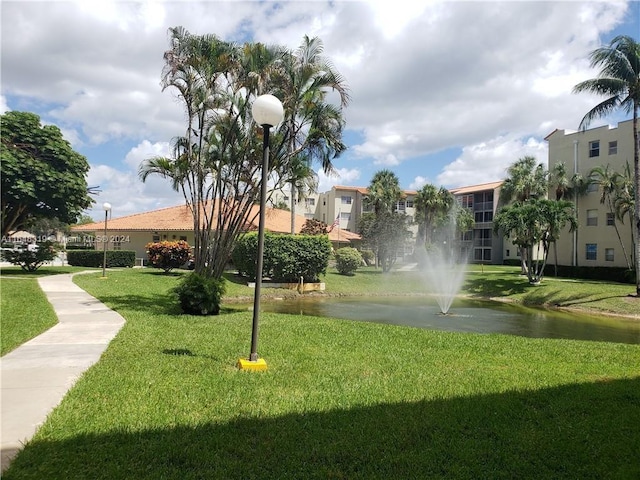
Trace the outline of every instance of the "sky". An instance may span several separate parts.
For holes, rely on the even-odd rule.
[[[102,203],[109,202],[115,217],[181,204],[184,198],[158,176],[141,183],[137,173],[141,160],[158,155],[169,155],[171,138],[185,134],[185,113],[173,90],[161,91],[160,80],[170,27],[182,26],[192,34],[214,34],[226,41],[278,44],[295,49],[305,35],[322,39],[325,55],[345,79],[352,99],[345,111],[347,151],[333,162],[337,175],[327,177],[316,164],[322,193],[334,185],[367,186],[376,172],[385,168],[397,173],[402,188],[417,190],[426,183],[452,188],[502,180],[509,165],[527,154],[546,164],[548,152],[545,137],[556,129],[576,130],[584,114],[603,99],[587,94],[572,94],[573,85],[598,75],[589,65],[588,54],[621,33],[640,39],[640,1],[424,1],[420,0],[322,1],[119,1],[97,0],[61,1],[1,0],[1,72],[0,111],[27,111],[39,114],[43,123],[57,125],[74,149],[86,157],[89,163],[88,186],[99,187],[95,205],[85,213],[98,220],[103,216]],[[615,124],[630,117],[620,113],[591,125]]]

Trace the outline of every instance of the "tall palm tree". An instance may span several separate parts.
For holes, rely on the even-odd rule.
[[[284,171],[295,170],[299,165],[298,159],[301,154],[307,159],[309,165],[318,161],[325,173],[332,173],[334,169],[332,161],[347,149],[342,140],[342,134],[345,123],[342,114],[342,109],[348,105],[350,98],[346,81],[327,58],[322,55],[324,46],[318,37],[310,38],[305,35],[299,47],[294,51],[284,56],[279,65],[278,76],[285,114],[281,130],[285,130],[286,142],[281,145],[283,150],[283,163],[279,168]],[[291,182],[291,233],[295,233],[295,209],[296,185]],[[329,95],[332,91],[337,93],[337,105],[330,101]],[[285,176],[296,177],[285,173]],[[314,170],[309,170],[310,176]]]
[[[416,239],[417,245],[424,245],[432,242],[431,233],[439,218],[447,215],[453,206],[453,195],[443,187],[438,188],[431,184],[425,184],[418,192],[414,201],[415,213],[415,220],[418,225],[418,234]]]
[[[548,183],[549,173],[542,163],[538,163],[534,156],[523,156],[507,168],[507,177],[503,182],[500,191],[500,207],[503,208],[508,204],[512,202],[520,203],[533,198],[542,198],[546,196],[548,191]],[[527,273],[527,255],[531,252],[526,248],[519,246],[522,274]]]
[[[364,200],[366,205],[370,206],[374,210],[374,214],[378,216],[384,213],[393,213],[396,204],[400,199],[402,195],[402,191],[399,185],[399,179],[395,173],[388,169],[384,169],[375,173],[368,188],[368,191]]]
[[[581,121],[580,128],[586,129],[592,120],[604,117],[619,109],[632,114],[633,122],[634,158],[634,179],[635,201],[633,228],[636,239],[640,239],[640,203],[637,197],[640,193],[640,175],[638,117],[640,110],[640,43],[631,37],[622,35],[614,38],[609,45],[603,46],[592,51],[590,55],[591,68],[600,67],[599,77],[581,82],[574,87],[574,93],[589,92],[608,97],[588,112]],[[636,275],[636,296],[640,298],[640,242],[636,240],[634,250],[635,269]]]
[[[601,192],[600,199],[600,203],[607,206],[610,214],[615,214],[615,199],[620,188],[620,182],[621,176],[610,168],[610,165],[594,167],[590,172],[589,177],[593,182],[599,186]],[[628,269],[631,270],[632,266],[629,260],[625,245],[621,237],[617,222],[614,220],[613,225],[623,253]]]

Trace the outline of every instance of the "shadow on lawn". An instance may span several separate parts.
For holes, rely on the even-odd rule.
[[[512,276],[485,276],[470,278],[466,278],[462,287],[462,290],[471,296],[481,298],[512,295],[526,292],[532,288],[529,284],[526,275],[515,274]]]
[[[206,479],[361,478],[365,479],[414,478],[550,478],[639,478],[640,468],[637,447],[640,443],[640,378],[556,387],[544,390],[487,395],[412,403],[386,404],[323,412],[294,413],[274,418],[240,418],[229,423],[131,432],[119,431],[93,435],[80,435],[63,440],[31,442],[16,458],[3,478],[10,480],[31,478],[64,479]],[[247,402],[261,401],[248,390]]]

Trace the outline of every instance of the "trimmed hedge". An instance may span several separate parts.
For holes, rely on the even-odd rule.
[[[88,250],[75,250],[71,251],[67,251],[67,264],[74,266],[79,266],[97,268],[102,267],[104,255],[104,251]],[[134,267],[136,251],[128,251],[108,250],[106,253],[106,267]]]
[[[340,274],[347,275],[353,275],[356,270],[363,264],[363,259],[361,254],[357,249],[350,247],[344,247],[335,251],[336,268]]]
[[[331,243],[326,235],[294,235],[265,233],[263,263],[263,276],[278,282],[298,282],[301,276],[307,282],[315,282],[319,280],[319,275],[325,275],[331,254]],[[257,256],[258,235],[255,231],[241,236],[236,243],[232,256],[233,263],[241,274],[254,281]]]
[[[589,280],[599,280],[633,284],[636,282],[635,277],[635,271],[622,267],[602,267],[572,266],[558,265],[557,268],[558,277],[567,278],[575,278]],[[544,276],[551,277],[555,275],[555,266],[547,264],[545,268]]]

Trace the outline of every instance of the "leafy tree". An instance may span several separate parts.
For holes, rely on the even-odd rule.
[[[374,213],[366,213],[362,215],[359,225],[359,231],[365,244],[369,246],[376,254],[377,262],[384,272],[388,272],[392,268],[404,246],[411,236],[410,230],[408,228],[409,216],[399,213],[383,212],[377,215]]]
[[[640,163],[639,159],[640,141],[638,129],[638,115],[640,111],[640,43],[631,37],[622,35],[612,39],[609,45],[599,47],[590,53],[591,68],[600,67],[599,77],[581,82],[574,87],[574,93],[588,92],[606,96],[604,100],[589,111],[583,118],[579,128],[586,129],[593,119],[604,117],[619,109],[632,114],[633,121],[634,169],[634,182],[635,200],[632,230],[635,234],[634,254],[636,277],[636,296],[640,298],[640,240],[640,202],[638,198],[640,191]]]
[[[550,245],[557,240],[561,230],[569,223],[571,232],[577,225],[574,208],[571,202],[562,200],[558,201],[536,198],[530,198],[523,201],[518,201],[502,208],[494,219],[494,229],[496,233],[501,232],[510,238],[512,242],[526,252],[526,272],[530,284],[537,284],[542,280],[545,266],[547,261]],[[534,246],[543,248],[542,257],[533,255]]]
[[[0,117],[2,135],[1,140],[1,203],[2,237],[7,236],[12,231],[23,229],[30,220],[38,218],[55,218],[64,223],[74,223],[82,211],[90,206],[93,200],[88,196],[86,178],[89,166],[85,157],[74,151],[68,141],[64,139],[58,127],[51,125],[41,125],[39,116],[28,112],[9,111]]]

